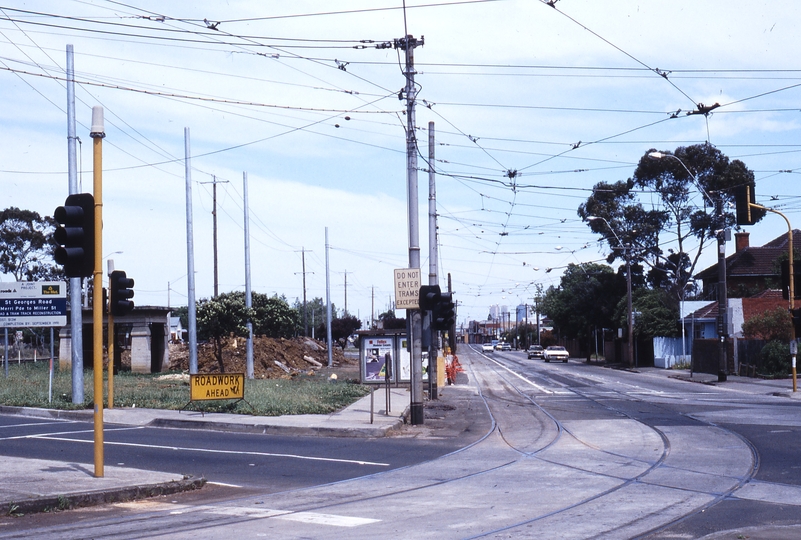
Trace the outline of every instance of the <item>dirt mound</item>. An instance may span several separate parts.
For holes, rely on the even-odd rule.
[[[254,378],[287,378],[301,372],[315,371],[328,365],[328,355],[325,343],[309,338],[296,338],[288,339],[280,338],[253,337]],[[225,372],[232,373],[246,373],[246,342],[244,338],[231,337],[223,340],[222,355]],[[198,373],[220,373],[214,342],[198,344]],[[170,369],[188,371],[189,367],[189,357],[188,344],[170,344]],[[335,347],[333,351],[333,363],[336,367],[356,362],[346,358],[341,349]]]

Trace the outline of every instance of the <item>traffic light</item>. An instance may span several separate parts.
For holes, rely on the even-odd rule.
[[[439,285],[428,285],[420,287],[419,296],[419,309],[423,311],[433,311],[440,300],[441,290]]]
[[[755,193],[755,184],[751,183],[738,186],[734,188],[736,211],[736,221],[737,225],[752,225],[758,221],[761,216],[756,208],[752,208],[751,204],[756,204]]]
[[[109,309],[110,313],[114,316],[123,316],[128,314],[134,309],[134,302],[130,300],[134,295],[133,286],[134,288],[134,280],[127,277],[124,271],[115,270],[111,273],[109,283],[109,297],[110,302]]]
[[[89,277],[93,274],[95,253],[94,252],[94,199],[92,195],[84,193],[68,195],[64,205],[55,209],[54,214],[55,221],[59,224],[54,233],[54,238],[59,245],[54,252],[54,258],[57,263],[64,266],[64,271],[67,277]]]
[[[455,309],[455,305],[452,298],[452,293],[448,292],[449,293],[441,293],[439,300],[433,311],[432,318],[432,328],[436,330],[445,331],[449,330],[455,323],[456,316]]]

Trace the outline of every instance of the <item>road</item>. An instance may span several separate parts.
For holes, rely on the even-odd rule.
[[[0,531],[1,537],[74,538],[193,538],[230,534],[242,538],[556,538],[693,538],[753,526],[747,537],[759,539],[758,530],[784,531],[791,538],[801,536],[801,472],[793,451],[801,441],[801,401],[772,395],[783,388],[779,383],[704,385],[668,378],[664,373],[615,371],[572,360],[566,365],[527,360],[522,352],[483,353],[465,350],[460,356],[471,384],[443,388],[444,399],[456,399],[472,410],[483,407],[490,420],[472,443],[458,451],[424,457],[407,466],[381,471],[364,469],[348,480],[332,482],[326,476],[299,489],[264,488],[257,494],[206,501],[159,500],[119,506],[115,510],[81,517],[80,526],[56,522],[24,531]],[[350,447],[340,455],[369,457],[360,448],[379,441],[345,441]],[[388,443],[419,444],[420,440],[401,437]]]

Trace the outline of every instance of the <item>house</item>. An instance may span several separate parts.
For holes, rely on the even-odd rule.
[[[749,240],[750,232],[737,232],[735,236],[735,253],[726,258],[726,280],[727,296],[731,298],[751,297],[769,289],[776,289],[780,287],[780,257],[788,254],[788,235],[784,234],[761,246],[750,246]],[[717,299],[718,265],[714,264],[695,275],[696,279],[702,280],[703,297],[712,300]],[[801,230],[793,230],[793,245],[801,249]]]

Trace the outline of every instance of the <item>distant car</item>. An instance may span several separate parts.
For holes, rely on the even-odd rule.
[[[502,342],[504,343],[501,343],[501,350],[504,351],[511,351],[512,349],[510,344],[506,342]]]
[[[490,343],[486,343],[482,344],[482,352],[493,352],[493,345]]]
[[[504,342],[499,342],[495,344],[495,350],[501,351],[503,348],[503,346]]]
[[[537,358],[543,358],[543,353],[544,351],[542,346],[538,345],[531,345],[528,350],[528,359]]]
[[[569,358],[569,353],[564,347],[560,346],[548,346],[543,353],[543,358],[545,362],[549,362],[552,360],[561,360],[565,363],[567,363]]]

